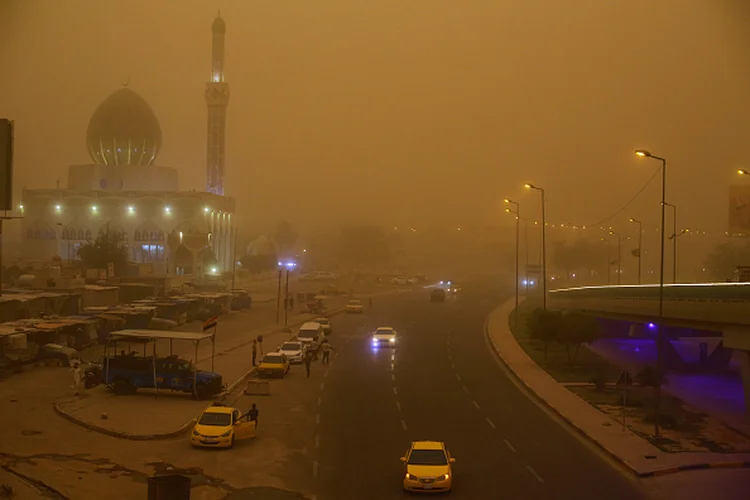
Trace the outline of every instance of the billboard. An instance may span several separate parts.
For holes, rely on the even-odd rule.
[[[14,132],[13,122],[7,119],[0,119],[0,210],[13,210],[12,197],[13,150],[13,130]]]
[[[728,233],[737,234],[750,234],[750,185],[745,184],[741,185],[731,185],[729,192]]]

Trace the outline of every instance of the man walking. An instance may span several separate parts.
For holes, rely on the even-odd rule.
[[[306,374],[307,378],[311,377],[310,376],[310,367],[312,360],[312,354],[309,350],[305,352],[304,364],[305,362]]]
[[[323,352],[322,363],[325,364],[330,364],[330,354],[333,349],[334,349],[329,343],[327,339],[326,338],[323,342],[322,347],[321,345]]]
[[[252,349],[252,366],[256,366],[257,352],[257,340],[253,340]]]

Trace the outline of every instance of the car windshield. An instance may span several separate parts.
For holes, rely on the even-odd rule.
[[[207,412],[202,414],[198,422],[199,425],[214,426],[218,426],[225,427],[231,425],[231,415],[227,413],[219,413]]]
[[[317,338],[317,332],[308,330],[309,331],[301,330],[298,334],[298,338],[310,339],[314,339]]]
[[[298,343],[284,343],[281,350],[286,351],[297,351],[301,349],[301,345]]]
[[[395,332],[393,330],[387,329],[379,329],[374,333],[377,335],[393,335]]]
[[[412,451],[409,457],[408,464],[415,465],[447,465],[448,461],[445,452],[442,450],[421,450],[417,449]]]
[[[274,355],[268,355],[263,358],[263,362],[266,363],[271,363],[276,364],[283,363],[283,359],[282,356]]]
[[[358,300],[351,300],[350,302],[349,300],[349,305],[361,305],[361,302]]]
[[[323,318],[319,319],[318,318],[317,322],[322,325],[326,325],[329,324],[329,320],[327,319],[321,319]]]

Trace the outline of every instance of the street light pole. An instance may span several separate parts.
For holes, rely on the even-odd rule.
[[[678,234],[677,217],[677,206],[673,204],[669,203],[665,203],[665,205],[673,209],[673,234],[669,237],[672,241],[673,245],[673,283],[676,284],[677,282],[677,238]]]
[[[622,259],[621,250],[622,236],[614,231],[610,230],[609,234],[617,237],[617,266],[617,285],[620,286],[621,284],[621,257]]]
[[[642,259],[642,238],[643,234],[642,221],[631,218],[628,220],[632,223],[637,223],[639,228],[638,231],[638,284],[641,285],[642,283],[642,265],[641,267]]]
[[[279,267],[278,274],[277,297],[276,323],[277,324],[279,323],[280,319],[280,312],[281,290],[282,276],[283,270]]]
[[[286,275],[285,293],[284,306],[284,322],[285,326],[288,326],[288,320],[289,298],[289,278],[290,270],[287,266]]]
[[[664,294],[664,272],[665,250],[665,235],[666,197],[667,167],[667,162],[665,158],[654,155],[645,150],[638,150],[634,153],[640,157],[652,158],[661,162],[662,177],[661,204],[660,245],[659,318],[663,318]],[[655,418],[654,429],[655,436],[660,436],[660,416],[661,390],[663,374],[663,324],[659,324],[657,332],[657,381],[656,394],[654,408],[654,414]]]
[[[237,246],[238,228],[234,228],[234,242],[232,256],[232,290],[236,289],[235,288],[236,268],[236,264]]]
[[[545,194],[545,190],[530,183],[524,184],[527,189],[539,191],[541,195],[541,212],[542,210],[541,219],[542,223],[541,234],[542,258],[542,270],[543,292],[543,309],[547,311],[547,270],[546,247],[546,215]]]
[[[515,212],[509,208],[505,210],[509,213],[512,213],[516,215],[515,233],[515,298],[514,321],[514,325],[517,329],[518,325],[519,292],[519,244],[520,240],[519,236],[520,218],[520,205],[519,203],[506,198],[505,203],[515,206]]]

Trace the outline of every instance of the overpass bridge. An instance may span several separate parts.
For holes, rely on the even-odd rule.
[[[601,318],[628,322],[630,336],[649,336],[649,331],[662,327],[685,328],[718,332],[723,338],[721,347],[738,351],[747,411],[750,418],[750,283],[698,283],[694,284],[664,284],[663,314],[659,316],[659,285],[586,286],[549,291],[548,306],[554,309],[581,311]]]

